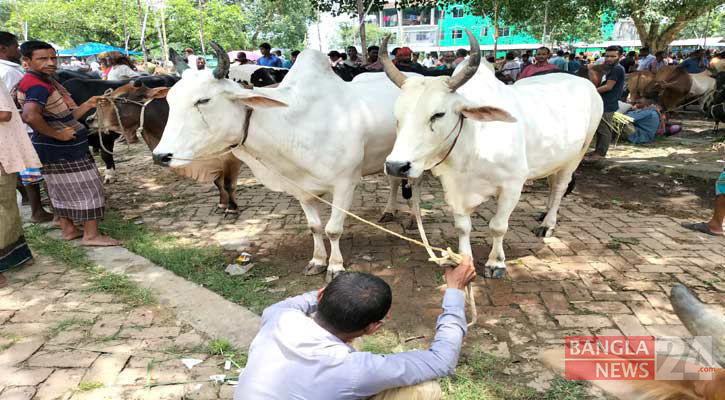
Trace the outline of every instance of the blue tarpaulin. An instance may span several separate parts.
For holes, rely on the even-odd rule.
[[[104,52],[115,51],[121,52],[122,54],[126,54],[126,52],[123,48],[119,48],[101,43],[92,42],[88,42],[72,48],[58,51],[58,55],[63,56],[70,56],[83,57],[97,55]],[[144,54],[140,52],[128,51],[128,55],[141,55]]]

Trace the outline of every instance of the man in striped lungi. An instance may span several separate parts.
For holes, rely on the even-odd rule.
[[[17,87],[17,99],[22,108],[23,120],[33,129],[32,142],[43,165],[42,172],[47,184],[48,192],[55,214],[59,217],[63,239],[70,240],[82,237],[81,244],[91,246],[102,246],[119,245],[117,241],[100,234],[98,230],[98,221],[104,215],[104,196],[101,178],[94,161],[88,150],[87,129],[76,120],[94,107],[97,99],[93,97],[79,106],[75,104],[66,90],[50,76],[57,70],[57,56],[52,46],[47,43],[39,41],[29,41],[22,44],[21,52],[28,67],[27,72]],[[73,223],[82,223],[83,227],[82,231]]]

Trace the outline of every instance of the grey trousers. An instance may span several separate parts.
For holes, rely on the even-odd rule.
[[[612,119],[614,112],[605,112],[602,117],[602,120],[599,125],[596,132],[596,138],[595,153],[596,153],[602,156],[606,156],[612,139],[613,134],[610,127],[606,122],[612,124]]]

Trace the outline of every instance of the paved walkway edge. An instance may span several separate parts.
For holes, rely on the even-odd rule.
[[[241,306],[231,302],[211,291],[179,276],[122,247],[99,247],[97,248],[86,248],[87,256],[100,267],[115,273],[127,275],[130,280],[151,291],[159,302],[172,308],[178,318],[190,324],[197,330],[213,338],[224,338],[240,348],[248,348],[259,328],[261,317]]]

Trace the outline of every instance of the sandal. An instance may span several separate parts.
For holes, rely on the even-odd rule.
[[[699,223],[682,223],[681,226],[685,228],[690,230],[707,234],[713,236],[723,237],[725,235],[721,233],[717,233],[710,230],[706,223],[701,222]]]

